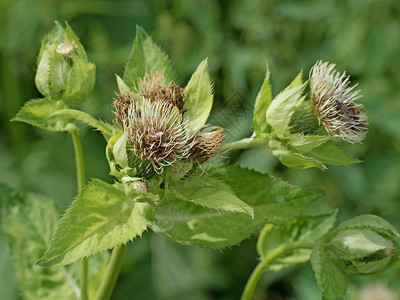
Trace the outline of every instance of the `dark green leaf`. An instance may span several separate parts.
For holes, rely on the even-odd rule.
[[[51,234],[57,225],[60,213],[53,202],[42,196],[30,194],[26,196],[22,196],[16,191],[2,184],[0,186],[0,195],[2,206],[2,227],[6,232],[14,262],[21,291],[24,299],[79,299],[80,291],[78,286],[79,272],[79,266],[73,266],[66,268],[49,269],[40,267],[35,265],[36,260],[40,257],[48,246]],[[100,281],[98,280],[107,259],[107,255],[100,255],[90,262],[89,271],[90,290],[98,289]]]
[[[267,221],[277,224],[282,224],[292,219],[310,204],[321,196],[320,191],[312,190],[303,190],[268,176],[234,166],[221,166],[212,170],[207,170],[210,175],[222,180],[231,187],[239,198],[254,209],[254,220],[245,214],[235,213],[225,213],[211,210],[188,202],[170,199],[169,206],[161,207],[156,211],[156,219],[152,226],[153,231],[165,236],[176,242],[187,245],[199,245],[211,247],[226,247],[234,245],[251,236],[257,229],[261,225]]]
[[[334,299],[343,299],[345,295],[347,287],[346,277],[340,269],[339,267],[339,263],[331,258],[325,251],[321,242],[317,242],[314,247],[311,256],[311,264],[314,271],[316,280],[322,296],[322,298],[327,300]]]

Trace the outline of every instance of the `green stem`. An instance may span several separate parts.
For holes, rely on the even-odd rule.
[[[252,137],[248,138],[244,138],[244,139],[229,143],[224,145],[220,148],[220,152],[224,152],[234,150],[244,149],[251,148],[260,147],[268,145],[268,140],[264,138],[257,138]]]
[[[283,245],[275,249],[269,253],[267,255],[265,258],[263,258],[253,271],[247,282],[244,290],[241,297],[241,300],[250,300],[254,293],[255,288],[261,276],[264,272],[268,265],[281,255],[286,251],[296,249],[302,248],[307,249],[312,249],[313,245],[312,243],[295,243],[291,244]]]
[[[81,141],[77,130],[73,130],[71,133],[72,137],[75,154],[76,165],[77,179],[78,195],[85,186],[85,174],[84,161]],[[88,258],[83,258],[81,262],[81,276],[80,280],[81,300],[88,300],[87,288],[88,282],[87,283],[88,277]]]
[[[119,275],[122,263],[124,253],[126,249],[126,245],[121,245],[121,246],[114,248],[107,268],[105,276],[104,276],[99,289],[96,295],[95,300],[108,300],[110,297],[115,286],[117,279]]]

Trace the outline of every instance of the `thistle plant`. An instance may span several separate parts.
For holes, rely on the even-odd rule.
[[[304,212],[310,204],[322,197],[321,190],[300,188],[268,175],[228,164],[219,154],[226,156],[233,150],[262,147],[267,149],[285,165],[291,168],[316,168],[327,169],[326,165],[346,165],[359,162],[342,151],[338,144],[361,142],[367,134],[367,119],[360,104],[355,102],[361,97],[350,85],[349,77],[336,71],[333,64],[317,62],[310,72],[309,95],[305,93],[308,81],[303,82],[302,72],[280,93],[272,100],[268,65],[265,79],[255,102],[252,137],[225,144],[224,129],[207,123],[213,104],[213,90],[207,59],[201,62],[185,86],[179,84],[169,59],[144,30],[138,27],[134,44],[122,77],[116,76],[118,87],[115,99],[111,101],[115,119],[109,123],[100,121],[71,105],[84,103],[94,85],[94,65],[88,61],[83,47],[68,25],[64,28],[57,23],[54,30],[44,38],[40,52],[35,83],[44,98],[27,102],[13,120],[27,123],[47,130],[70,133],[74,143],[77,171],[78,194],[58,222],[59,210],[51,200],[33,194],[23,195],[5,185],[1,186],[3,228],[7,233],[20,281],[22,294],[27,299],[109,299],[115,286],[128,243],[149,230],[178,244],[216,248],[231,247],[259,232],[257,250],[260,261],[243,289],[242,300],[251,299],[259,279],[263,273],[310,261],[323,299],[342,299],[346,292],[347,274],[370,274],[384,271],[399,264],[399,234],[393,226],[378,216],[366,215],[355,217],[335,226],[337,210],[311,215]],[[95,178],[86,183],[78,123],[83,123],[100,131],[105,139],[106,155],[113,184]],[[31,223],[35,224],[40,240],[30,237]],[[22,236],[16,235],[11,228],[16,224],[27,234]],[[33,276],[38,279],[30,286],[25,279]],[[77,260],[82,265],[78,273],[75,268]]]

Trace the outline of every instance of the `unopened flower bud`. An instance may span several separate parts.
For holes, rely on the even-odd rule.
[[[95,81],[95,65],[88,62],[85,51],[79,40],[67,23],[65,30],[58,22],[53,29],[43,40],[38,59],[38,64],[35,82],[39,92],[49,99],[56,100],[62,100],[66,105],[83,103],[91,93],[93,89]]]
[[[344,269],[349,273],[356,274],[368,274],[383,271],[387,269],[392,260],[395,256],[396,249],[392,240],[380,233],[371,229],[349,229],[347,230],[341,231],[331,240],[330,244],[333,250],[339,259],[343,264]]]

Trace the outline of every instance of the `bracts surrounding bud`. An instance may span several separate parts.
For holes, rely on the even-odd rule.
[[[395,228],[391,226],[388,222],[377,216],[369,215],[363,215],[343,222],[333,234],[331,239],[327,245],[328,249],[332,251],[342,265],[346,272],[352,274],[370,274],[383,271],[399,263],[399,235]]]
[[[95,65],[89,62],[84,49],[78,38],[67,23],[65,29],[57,22],[52,31],[43,39],[41,48],[38,57],[38,64],[35,79],[35,83],[40,93],[49,99],[57,101],[61,100],[67,105],[83,103],[90,95],[94,87],[95,81]]]
[[[196,162],[201,163],[207,161],[211,157],[217,155],[223,143],[225,138],[224,130],[225,129],[221,128],[214,131],[206,132],[197,134],[194,138],[194,143],[191,149],[191,156]]]

